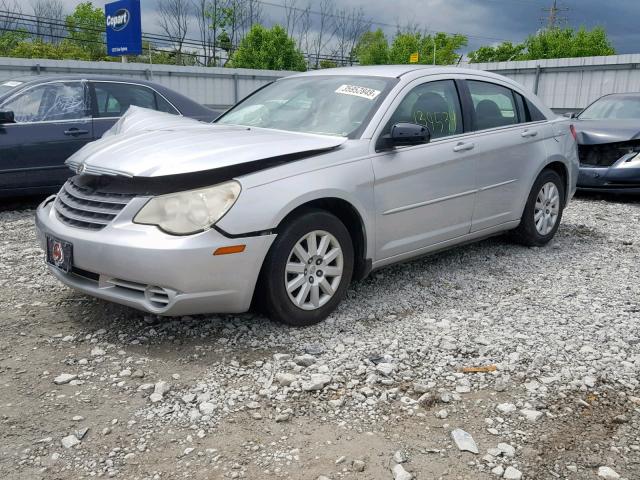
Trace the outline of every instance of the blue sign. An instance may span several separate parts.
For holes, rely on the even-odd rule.
[[[142,40],[140,0],[121,0],[105,5],[107,47],[107,53],[112,56],[135,55],[142,53]]]

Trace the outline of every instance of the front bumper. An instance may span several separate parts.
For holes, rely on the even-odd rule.
[[[580,165],[578,181],[578,189],[585,190],[608,192],[640,192],[640,168],[621,168],[617,164],[609,167],[592,167],[584,165]]]
[[[73,243],[73,269],[69,274],[49,265],[50,271],[63,283],[90,295],[160,315],[185,315],[205,313],[238,313],[248,310],[262,263],[274,239],[275,234],[230,239],[213,229],[196,235],[184,236],[169,235],[152,226],[134,224],[131,219],[139,209],[135,199],[104,229],[96,231],[66,225],[58,219],[50,197],[37,208],[36,224],[40,245],[45,248],[47,235]],[[217,247],[246,244],[244,252],[230,255],[212,256]]]

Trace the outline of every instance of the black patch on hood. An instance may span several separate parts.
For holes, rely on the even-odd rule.
[[[279,156],[208,170],[155,177],[131,177],[104,175],[97,176],[89,174],[83,174],[73,177],[75,184],[88,189],[107,193],[116,193],[140,195],[161,195],[211,186],[228,181],[238,177],[274,167],[287,163],[308,158],[338,147],[332,147],[327,149],[319,149]]]

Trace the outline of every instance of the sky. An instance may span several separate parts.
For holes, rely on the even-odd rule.
[[[381,27],[390,38],[395,31],[395,24],[403,25],[411,21],[430,31],[443,31],[451,33],[462,33],[469,36],[469,44],[464,53],[484,45],[495,44],[505,40],[520,42],[543,26],[543,20],[549,13],[542,10],[551,6],[553,0],[335,0],[337,7],[363,7],[366,13],[372,20],[386,25],[373,24],[374,28]],[[640,0],[558,0],[558,6],[564,9],[559,14],[565,25],[576,28],[582,25],[589,27],[604,26],[618,54],[640,53],[640,30],[637,25],[640,17]],[[141,0],[143,11],[143,32],[159,33],[155,11],[158,0]],[[268,24],[284,21],[284,9],[264,4],[263,9]],[[314,10],[320,0],[296,0],[299,6],[304,7],[310,1]],[[62,0],[69,11],[81,0]],[[188,37],[197,38],[197,28],[195,24]],[[95,6],[103,6],[107,0],[93,0]],[[266,0],[273,4],[282,4],[285,0]],[[29,0],[19,0],[26,5]]]

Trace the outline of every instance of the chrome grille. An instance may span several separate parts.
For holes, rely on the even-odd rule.
[[[100,230],[110,223],[135,195],[94,191],[76,184],[71,178],[64,185],[57,196],[55,204],[55,208],[58,218],[63,222],[71,226],[94,230]]]

